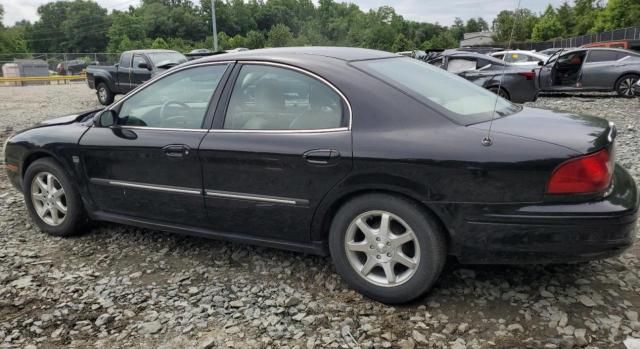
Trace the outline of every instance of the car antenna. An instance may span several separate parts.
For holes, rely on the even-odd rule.
[[[482,140],[482,145],[488,147],[492,145],[493,141],[491,137],[492,127],[495,116],[498,101],[500,97],[499,95],[504,77],[506,71],[507,65],[506,59],[502,59],[504,63],[499,83],[495,101],[487,134]],[[517,23],[519,10],[521,5],[521,0],[518,1],[514,15],[515,15],[513,24],[509,38],[508,44],[506,50],[506,52],[510,51],[511,47],[512,40],[515,32],[515,28]],[[506,57],[507,52],[504,56]]]

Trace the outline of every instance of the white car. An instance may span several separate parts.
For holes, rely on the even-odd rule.
[[[519,50],[511,50],[509,51],[503,51],[492,53],[491,52],[491,56],[502,60],[510,64],[519,65],[537,65],[541,60],[544,64],[549,57],[549,56],[542,54],[538,52]]]

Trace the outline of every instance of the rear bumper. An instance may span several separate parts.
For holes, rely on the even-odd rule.
[[[452,235],[452,253],[463,263],[495,264],[508,263],[557,263],[586,261],[612,257],[620,254],[632,245],[636,239],[639,199],[637,186],[628,172],[618,165],[615,172],[613,191],[606,197],[591,202],[517,205],[466,205],[461,211],[459,223],[450,228]]]

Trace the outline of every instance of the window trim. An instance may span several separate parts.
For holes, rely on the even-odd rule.
[[[285,129],[273,130],[264,130],[250,129],[246,130],[240,129],[224,129],[224,119],[226,119],[229,103],[233,93],[233,89],[237,80],[238,74],[234,74],[232,85],[228,87],[230,92],[225,100],[224,108],[223,119],[218,128],[210,128],[209,133],[255,133],[288,134],[311,133],[344,132],[352,130],[352,120],[353,114],[351,105],[349,101],[343,93],[337,87],[327,80],[319,75],[310,71],[294,66],[282,63],[263,61],[237,61],[238,73],[245,65],[255,65],[272,66],[295,71],[308,76],[318,81],[333,90],[342,100],[342,104],[346,106],[346,110],[348,113],[348,125],[335,128],[321,129],[303,129],[289,130]]]
[[[230,67],[231,69],[236,62],[234,61],[217,61],[213,62],[207,62],[187,65],[183,67],[179,67],[169,70],[165,73],[156,76],[137,87],[118,101],[104,110],[111,110],[120,111],[121,104],[147,87],[164,78],[181,71],[197,67],[221,65],[227,65],[227,68],[221,80],[212,95],[207,108],[206,114],[204,115],[203,122],[207,121],[210,111],[211,103],[215,98],[218,89],[224,89],[228,78]],[[139,126],[117,125],[118,128],[125,129],[151,130],[162,131],[174,131],[197,132],[206,132],[210,130],[209,128],[186,129],[180,128],[165,128],[159,127]]]

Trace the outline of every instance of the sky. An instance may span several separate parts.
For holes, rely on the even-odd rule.
[[[394,7],[399,14],[408,19],[424,22],[439,23],[443,25],[451,25],[456,17],[460,17],[465,21],[473,17],[483,17],[489,24],[502,9],[516,9],[519,0],[344,0],[357,4],[364,10],[387,5]],[[0,4],[4,6],[5,13],[3,21],[4,25],[11,25],[18,21],[25,19],[34,22],[37,18],[37,7],[50,1],[48,0],[0,0]],[[530,9],[535,12],[542,12],[549,3],[557,7],[565,0],[521,0],[521,7]],[[110,10],[116,9],[121,10],[127,9],[129,5],[138,5],[141,0],[96,0],[100,5]]]

